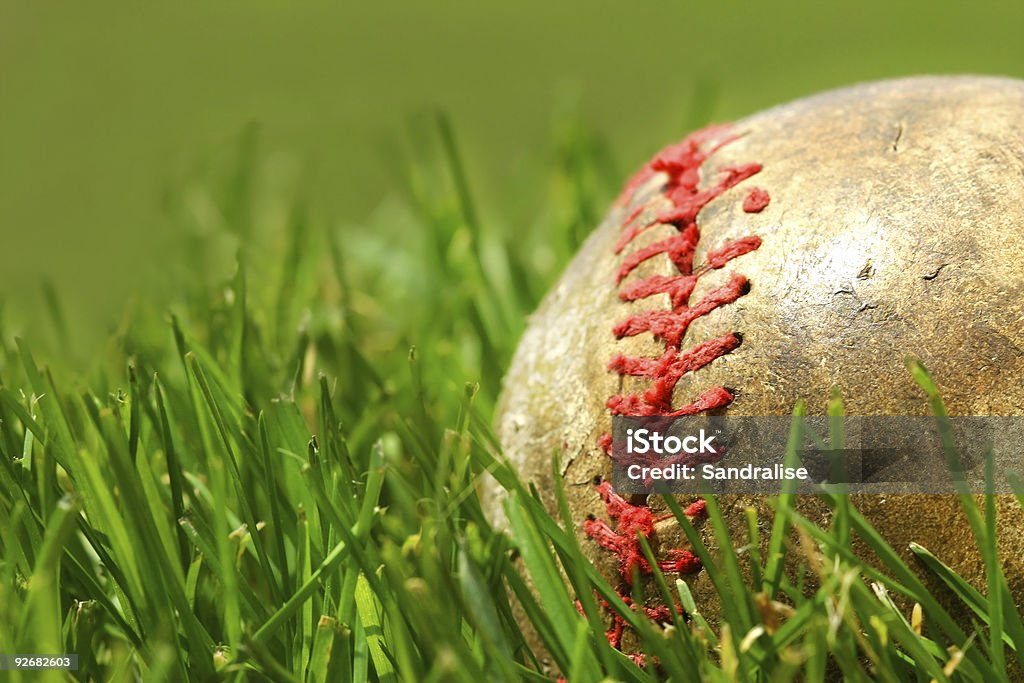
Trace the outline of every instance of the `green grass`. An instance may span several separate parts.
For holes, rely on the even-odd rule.
[[[79,653],[78,680],[460,681],[552,679],[541,663],[546,658],[571,681],[676,681],[1005,680],[1024,655],[1024,627],[997,560],[993,500],[960,496],[986,566],[985,590],[968,585],[925,548],[913,548],[922,563],[909,567],[840,493],[824,496],[835,512],[831,528],[821,530],[795,511],[791,491],[777,497],[765,540],[751,511],[747,538],[730,538],[712,497],[708,501],[717,552],[708,551],[673,499],[667,500],[723,600],[724,622],[710,625],[685,583],[657,574],[659,598],[683,605],[689,616],[664,629],[631,610],[583,555],[576,525],[563,504],[554,516],[502,461],[489,425],[499,383],[525,318],[601,214],[619,175],[585,127],[567,124],[553,147],[550,202],[532,225],[514,230],[497,227],[475,202],[451,127],[441,118],[434,131],[416,138],[416,162],[396,164],[406,207],[388,209],[371,226],[332,227],[310,204],[273,194],[247,142],[235,171],[199,179],[168,205],[183,231],[181,253],[168,254],[168,303],[131,311],[100,358],[79,362],[56,295],[47,295],[55,337],[24,342],[0,327],[0,652]],[[509,533],[495,531],[483,514],[474,483],[486,469],[509,491]],[[607,644],[604,601],[627,621],[651,662],[644,670]],[[943,609],[920,578],[934,572],[963,603],[957,615]],[[806,595],[800,579],[782,570],[785,553],[796,553],[822,587]],[[531,651],[512,612],[518,600],[546,652]],[[908,365],[940,420],[945,410],[924,368]],[[873,567],[851,551],[850,537],[860,537],[882,564]],[[66,680],[67,674],[11,673],[13,681]],[[827,412],[842,415],[841,399],[833,397]]]

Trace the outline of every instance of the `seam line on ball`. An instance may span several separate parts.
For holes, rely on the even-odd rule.
[[[649,333],[662,341],[664,350],[659,357],[614,356],[607,369],[621,376],[647,377],[652,382],[643,393],[611,395],[606,404],[614,416],[684,416],[726,407],[735,399],[734,391],[721,385],[706,390],[694,401],[677,409],[671,404],[675,387],[682,378],[740,347],[744,337],[738,332],[729,332],[684,349],[685,334],[693,321],[745,296],[751,288],[745,276],[733,273],[725,284],[709,291],[691,306],[690,299],[701,277],[760,247],[761,239],[753,235],[731,240],[709,251],[702,265],[693,265],[702,234],[697,216],[704,207],[730,189],[761,172],[762,164],[750,163],[722,168],[714,182],[701,189],[701,167],[717,151],[740,137],[727,126],[712,126],[692,134],[682,141],[663,150],[627,183],[618,204],[626,206],[636,190],[661,173],[667,177],[659,195],[669,200],[670,206],[650,217],[648,201],[633,209],[626,218],[614,252],[619,255],[635,240],[655,225],[671,225],[677,230],[672,236],[640,248],[624,256],[615,277],[620,301],[640,301],[659,294],[668,294],[671,308],[646,311],[630,316],[613,327],[616,339]],[[653,569],[642,553],[639,537],[651,538],[656,522],[671,516],[655,517],[648,505],[630,503],[615,492],[610,482],[598,479],[594,482],[615,528],[591,515],[584,523],[584,531],[600,546],[618,557],[618,570],[624,586],[631,585],[635,573],[650,574]],[[676,548],[665,551],[657,566],[663,571],[687,574],[701,570],[700,560],[690,551]],[[653,275],[628,281],[641,264],[663,254],[675,265],[675,275]],[[746,213],[760,213],[771,200],[766,190],[754,187],[742,202]],[[704,501],[698,499],[685,512],[693,520],[706,515]],[[616,622],[606,635],[615,648],[621,642],[622,624]],[[600,447],[611,456],[611,433],[600,437]]]

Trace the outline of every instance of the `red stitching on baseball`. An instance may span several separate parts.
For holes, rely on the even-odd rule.
[[[605,631],[606,638],[613,647],[619,648],[626,624],[625,619],[618,614],[613,614],[612,625]],[[647,617],[656,623],[663,624],[672,621],[672,612],[667,606],[661,605],[653,607],[642,606],[642,610]],[[607,610],[611,609],[610,604],[595,593],[595,597],[599,604]],[[581,614],[585,614],[581,601],[577,600],[575,603],[577,611]],[[626,605],[631,606],[632,602],[631,596],[621,596]],[[644,656],[639,654],[640,660],[633,659],[639,666],[644,667]],[[682,609],[678,606],[675,611],[682,615]]]
[[[758,213],[768,206],[770,199],[769,193],[761,188],[753,188],[744,200],[743,205],[743,210],[748,213]]]
[[[665,350],[659,358],[641,358],[618,356],[611,361],[609,369],[621,375],[648,376],[654,383],[643,394],[614,395],[606,402],[613,414],[641,416],[656,415],[685,415],[723,407],[733,400],[734,394],[725,387],[712,387],[686,406],[673,410],[672,394],[680,378],[737,349],[743,339],[738,333],[728,333],[684,351],[681,345],[691,322],[733,302],[749,291],[749,282],[741,274],[733,274],[727,282],[704,295],[696,304],[690,306],[690,298],[701,277],[758,248],[762,241],[755,235],[727,242],[709,251],[703,264],[695,268],[693,262],[701,236],[698,215],[709,203],[734,186],[760,172],[762,165],[754,163],[725,167],[708,187],[700,189],[701,167],[712,154],[739,137],[726,126],[713,126],[696,132],[661,152],[627,183],[625,193],[631,193],[661,172],[667,176],[662,194],[672,205],[648,221],[639,221],[646,207],[641,205],[631,213],[615,249],[618,254],[647,229],[658,224],[672,224],[678,232],[668,238],[638,249],[625,257],[616,276],[619,285],[641,264],[657,255],[667,254],[679,273],[674,275],[653,275],[621,286],[619,297],[625,301],[635,301],[666,293],[671,301],[671,309],[645,311],[628,317],[612,329],[616,337],[621,338],[649,332],[664,343]],[[767,206],[768,193],[756,187],[747,198],[755,197],[760,210]]]
[[[612,359],[607,369],[620,375],[650,378],[652,384],[642,393],[612,395],[606,403],[613,415],[644,416],[675,416],[695,414],[725,407],[736,398],[727,387],[711,387],[699,395],[697,399],[677,409],[671,402],[676,385],[684,377],[740,347],[743,335],[732,331],[683,350],[682,345],[691,322],[739,299],[751,289],[746,277],[737,274],[690,306],[690,298],[701,277],[758,248],[762,240],[754,235],[730,241],[709,251],[703,264],[693,267],[701,234],[697,216],[705,206],[731,188],[762,171],[762,165],[754,163],[725,167],[708,187],[700,189],[701,168],[711,155],[740,136],[730,133],[727,125],[704,128],[662,151],[626,184],[618,204],[625,206],[637,190],[660,174],[667,175],[661,195],[672,204],[646,221],[639,220],[649,208],[645,203],[629,213],[614,252],[619,255],[637,238],[655,225],[673,225],[677,231],[672,236],[639,248],[624,257],[616,275],[620,299],[631,303],[659,294],[669,295],[671,308],[645,311],[628,317],[612,329],[617,339],[649,332],[665,344],[660,357],[630,357],[619,355]],[[639,537],[651,538],[656,522],[667,517],[655,517],[647,505],[633,505],[614,492],[609,481],[600,481],[596,487],[616,528],[592,516],[584,522],[584,531],[600,545],[618,556],[619,574],[626,587],[632,584],[634,573],[649,574],[653,570],[641,551]],[[700,560],[687,549],[667,549],[657,566],[664,571],[691,573],[701,570]],[[653,275],[631,282],[625,282],[641,264],[661,254],[668,257],[678,272],[672,275]],[[764,189],[753,187],[741,205],[747,213],[757,213],[769,205],[770,197]],[[705,502],[699,499],[685,509],[690,518],[706,516]],[[607,635],[614,647],[619,645],[623,624],[618,619]],[[606,433],[599,440],[600,447],[611,456],[611,435]]]
[[[625,257],[616,275],[619,285],[641,264],[657,255],[666,254],[679,272],[675,275],[654,275],[622,285],[618,296],[624,301],[635,301],[666,293],[672,302],[670,310],[651,310],[630,316],[615,326],[612,331],[619,339],[649,332],[663,341],[665,350],[659,358],[616,356],[608,369],[622,375],[647,376],[653,385],[641,394],[613,395],[606,404],[613,414],[639,416],[693,414],[727,406],[735,397],[726,387],[714,387],[703,392],[694,402],[673,410],[672,393],[682,377],[735,350],[743,342],[739,333],[728,333],[684,351],[681,347],[687,331],[693,321],[735,301],[749,291],[749,282],[741,274],[733,274],[727,282],[704,295],[696,304],[690,306],[690,298],[700,278],[712,270],[720,269],[734,259],[758,248],[762,241],[755,235],[730,241],[709,251],[704,264],[695,268],[693,262],[701,235],[697,218],[701,210],[720,195],[761,171],[761,164],[751,163],[723,168],[718,178],[706,188],[700,189],[700,169],[712,154],[740,136],[729,133],[728,126],[712,126],[691,135],[661,152],[628,182],[624,194],[630,194],[661,172],[667,175],[662,195],[672,204],[649,221],[639,221],[646,207],[642,205],[630,213],[615,249],[618,254],[647,229],[658,224],[672,224],[678,232],[668,238],[638,249]],[[762,210],[769,201],[768,192],[755,187],[744,200],[744,209]],[[602,437],[601,446],[607,450],[608,438]]]
[[[594,517],[588,517],[583,526],[586,533],[602,547],[615,553],[619,559],[619,574],[628,586],[632,584],[635,571],[645,575],[652,572],[650,564],[643,555],[638,535],[648,538],[654,533],[656,522],[673,517],[669,515],[655,517],[649,507],[633,505],[614,492],[610,482],[604,479],[597,486],[597,490],[605,503],[608,515],[617,524],[614,530],[607,523]],[[682,549],[670,549],[664,559],[657,562],[661,571],[690,574],[700,571],[701,562],[692,552]],[[695,512],[695,516],[702,515],[704,509],[691,506],[687,510]]]

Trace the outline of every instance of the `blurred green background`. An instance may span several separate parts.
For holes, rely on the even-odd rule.
[[[416,117],[434,110],[446,111],[456,129],[486,220],[513,226],[540,210],[551,133],[565,117],[581,119],[609,141],[612,158],[622,178],[655,150],[710,119],[729,119],[815,91],[863,80],[915,73],[978,72],[1024,76],[1024,3],[842,2],[755,2],[689,3],[522,0],[510,4],[477,1],[346,3],[219,2],[191,3],[27,2],[0,0],[0,294],[18,333],[43,325],[41,286],[50,280],[64,303],[71,326],[82,345],[111,327],[130,298],[143,299],[160,278],[176,225],[166,214],[164,196],[225,155],[237,153],[239,137],[249,124],[259,124],[261,149],[314,209],[321,223],[352,231],[372,229],[395,192],[393,151],[405,148]]]

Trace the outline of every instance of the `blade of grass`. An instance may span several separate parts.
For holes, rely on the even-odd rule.
[[[784,567],[785,552],[784,548],[788,532],[788,520],[787,511],[791,510],[795,501],[796,480],[786,480],[782,486],[782,490],[774,505],[774,517],[769,542],[764,575],[766,581],[765,588],[772,600],[777,597]],[[794,407],[793,420],[789,434],[784,459],[784,465],[795,467],[798,459],[797,451],[803,442],[803,419],[806,414],[806,405],[801,401]]]

